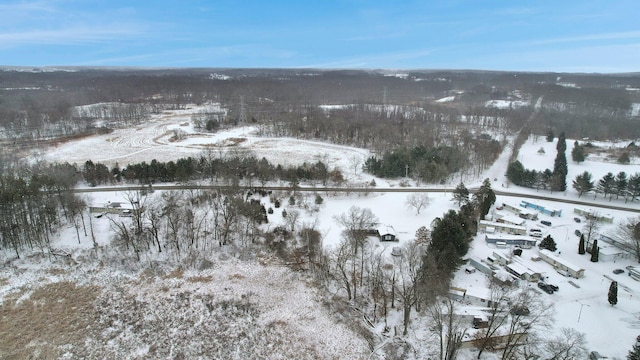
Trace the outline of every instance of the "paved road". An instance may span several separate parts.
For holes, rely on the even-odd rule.
[[[308,192],[328,192],[389,193],[395,192],[400,193],[413,193],[417,192],[432,193],[440,193],[453,192],[455,188],[359,188],[337,187],[298,187],[295,191]],[[493,189],[496,195],[511,197],[522,197],[526,198],[552,201],[585,206],[602,208],[640,213],[640,206],[634,203],[628,206],[624,206],[592,202],[548,196],[505,191]],[[193,189],[212,190],[219,190],[232,189],[232,186],[220,185],[186,185],[154,185],[153,190],[189,190]],[[137,186],[127,186],[125,187],[99,187],[71,190],[74,192],[100,192],[133,191],[143,189],[143,187]],[[268,191],[291,191],[291,186],[262,186],[264,187],[251,187]],[[244,189],[249,189],[250,187],[244,186],[240,187]],[[472,192],[476,189],[468,189]]]

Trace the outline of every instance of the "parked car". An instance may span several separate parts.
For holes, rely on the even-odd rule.
[[[487,319],[483,316],[481,317],[474,317],[473,322],[473,328],[475,329],[479,329],[486,328],[489,326],[488,319]]]
[[[577,217],[575,217],[573,218],[576,223],[581,223],[581,219]]]
[[[559,287],[557,285],[549,283],[544,283],[555,292],[559,290]]]
[[[581,231],[577,229],[574,231],[574,234],[579,237],[582,235]]]
[[[529,236],[536,237],[536,238],[540,238],[542,237],[542,233],[541,229],[537,228],[533,228],[529,229]]]
[[[516,306],[511,309],[510,312],[513,315],[524,316],[528,316],[530,313],[530,309],[529,311],[528,307],[522,306]]]
[[[546,220],[539,221],[542,222],[540,223],[547,226],[551,226],[552,224],[551,222]]]
[[[624,273],[624,270],[622,269],[614,269],[613,272],[615,274],[620,274]]]
[[[467,267],[466,266],[465,271],[467,274],[471,274],[476,272],[476,269],[473,267]]]
[[[554,290],[545,283],[543,282],[538,282],[538,287],[544,291],[549,294],[553,294],[554,292]]]

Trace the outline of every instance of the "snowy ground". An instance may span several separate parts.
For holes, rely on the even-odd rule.
[[[240,150],[250,150],[258,158],[264,157],[271,162],[286,165],[293,165],[309,162],[323,161],[331,167],[346,169],[352,168],[351,163],[356,162],[362,164],[370,154],[367,150],[321,142],[307,141],[290,138],[265,138],[257,136],[257,128],[253,126],[243,126],[211,134],[197,132],[190,123],[191,115],[200,111],[200,107],[193,105],[187,110],[166,111],[161,114],[153,116],[148,122],[133,129],[118,129],[109,134],[91,136],[82,140],[67,142],[36,156],[47,161],[76,163],[80,165],[89,160],[112,166],[117,162],[121,166],[131,163],[155,159],[164,162],[190,156],[199,156],[207,152],[212,152],[214,156]],[[175,130],[187,133],[183,140],[172,140]]]
[[[252,150],[258,157],[265,157],[274,163],[291,164],[321,160],[342,170],[352,183],[368,182],[373,178],[354,168],[354,163],[361,163],[370,154],[365,150],[325,143],[284,138],[262,138],[256,135],[256,128],[249,126],[232,129],[213,134],[197,134],[188,123],[190,118],[188,113],[166,113],[135,129],[118,130],[113,133],[67,143],[41,155],[45,160],[74,162],[80,164],[89,159],[110,164],[117,162],[122,166],[130,162],[157,160],[166,161],[199,154],[206,150],[222,152],[237,148]],[[573,327],[586,334],[589,348],[613,358],[623,358],[640,331],[640,283],[624,275],[613,275],[612,270],[634,264],[632,260],[615,263],[591,263],[586,255],[577,255],[578,239],[573,233],[582,226],[574,222],[573,205],[546,201],[536,201],[545,205],[564,210],[561,218],[539,217],[553,222],[549,228],[536,224],[556,240],[562,257],[586,269],[585,279],[573,280],[580,288],[572,285],[545,263],[534,264],[561,289],[554,296],[540,292],[540,297],[551,297],[556,307],[556,327]],[[332,246],[340,240],[342,230],[333,219],[354,205],[363,208],[370,208],[383,224],[394,226],[401,243],[410,240],[420,226],[429,226],[433,219],[454,208],[450,193],[430,193],[431,204],[419,214],[404,204],[409,193],[392,193],[374,192],[367,194],[323,194],[325,202],[318,211],[302,211],[302,222],[315,223],[323,235],[325,246]],[[578,174],[586,170],[593,174],[593,179],[599,179],[607,172],[626,171],[628,175],[640,170],[636,159],[632,165],[617,165],[592,156],[580,165],[571,161],[572,140],[567,140],[568,184]],[[552,168],[555,155],[555,142],[548,143],[541,137],[536,141],[531,137],[523,146],[518,158],[526,167],[541,170]],[[495,190],[507,185],[504,175],[511,150],[508,146],[493,166],[476,178],[464,178],[468,188],[477,187],[485,177],[491,179]],[[522,197],[498,197],[498,202],[517,204],[529,194],[540,194],[578,200],[577,194],[571,187],[564,193],[556,194],[511,186],[508,191],[522,193]],[[457,286],[482,292],[486,284],[484,277],[477,273],[470,275],[460,271],[455,280]],[[470,255],[484,258],[496,249],[486,245],[481,233],[474,242]],[[609,213],[615,218],[614,225],[602,226],[601,233],[610,233],[620,221],[637,213],[602,209],[601,214]],[[612,278],[620,283],[618,306],[612,307],[607,302],[607,291]],[[125,197],[119,193],[101,194],[87,194],[90,203],[103,203]],[[70,230],[63,233],[59,244],[72,250],[77,244],[76,234]],[[614,204],[639,209],[638,202],[625,204],[623,200],[605,200],[597,198],[591,207],[597,210],[598,204]],[[172,142],[168,140],[177,127],[190,134],[185,140]],[[398,180],[387,181],[376,178],[377,188],[397,186]],[[272,225],[282,222],[281,212],[277,211],[269,217]],[[98,231],[108,233],[107,221],[95,221]],[[537,256],[538,249],[529,249],[523,255],[524,261]],[[428,326],[416,318],[414,336],[419,337],[421,326]],[[591,201],[594,195],[587,195],[579,199]],[[7,293],[7,286],[0,288],[0,296]],[[539,147],[545,148],[545,155],[537,154]],[[450,186],[455,186],[460,177],[455,177]],[[394,244],[379,244],[383,247],[398,246]],[[108,237],[102,237],[102,243],[108,243]],[[91,242],[80,244],[90,248]]]

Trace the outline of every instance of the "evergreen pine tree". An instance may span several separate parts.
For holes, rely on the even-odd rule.
[[[630,350],[627,356],[627,360],[640,360],[640,341],[633,346],[632,350]]]
[[[469,192],[465,185],[461,182],[455,189],[453,193],[453,198],[452,200],[459,206],[461,206],[469,202]]]
[[[566,191],[566,178],[568,170],[567,166],[566,153],[566,143],[563,131],[558,138],[557,149],[557,154],[554,162],[553,177],[551,180],[551,191]]]
[[[574,141],[574,146],[571,153],[573,161],[577,162],[578,163],[584,162],[586,156],[585,153],[584,146],[580,145],[577,141]]]
[[[599,254],[599,247],[596,245],[595,244],[592,248],[591,253],[591,257],[590,261],[593,262],[598,262]]]
[[[615,191],[615,177],[612,172],[609,172],[598,181],[598,183],[596,187],[596,191],[600,193],[605,197],[608,195],[612,195]]]
[[[616,197],[616,199],[618,199],[620,195],[626,196],[625,195],[627,191],[628,183],[628,179],[627,175],[623,170],[616,175],[614,186]]]
[[[539,247],[541,249],[546,249],[550,251],[554,252],[557,250],[557,246],[553,238],[549,235],[546,237],[540,242]]]
[[[480,218],[482,219],[488,214],[489,210],[496,200],[496,195],[492,189],[490,180],[487,177],[483,182],[482,186],[479,189],[473,196],[475,202],[480,213]]]
[[[608,302],[612,305],[616,305],[617,303],[617,295],[618,291],[617,282],[615,281],[613,281],[610,286],[608,294]]]
[[[583,254],[585,254],[585,241],[584,236],[582,233],[580,237],[578,253],[582,255]]]
[[[588,193],[594,189],[594,183],[591,179],[591,172],[585,171],[581,174],[576,176],[575,180],[573,180],[573,188],[578,192],[580,198],[582,194]]]
[[[508,165],[506,175],[507,179],[516,185],[520,185],[523,183],[523,179],[525,171],[525,169],[523,165],[520,161],[516,160]]]
[[[556,147],[559,153],[562,152],[563,154],[566,150],[566,136],[564,132],[561,132],[559,136],[558,137],[558,141]]]
[[[546,141],[549,142],[553,142],[553,141],[555,137],[555,136],[552,130],[549,130],[546,137]]]

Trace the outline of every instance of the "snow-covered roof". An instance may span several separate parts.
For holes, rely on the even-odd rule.
[[[508,216],[504,216],[499,219],[500,220],[506,223],[516,225],[521,225],[526,222],[526,220],[519,217],[507,215]]]
[[[526,229],[527,228],[521,226],[508,224],[506,223],[501,223],[485,220],[480,220],[480,224],[487,226],[495,227],[498,228],[500,227],[505,228],[516,229],[525,231]]]
[[[383,226],[379,226],[377,230],[380,235],[386,235],[388,234],[396,236],[396,232],[395,230],[392,226],[388,225],[381,225]]]
[[[521,275],[524,274],[528,273],[531,274],[535,272],[531,270],[524,266],[524,265],[517,263],[514,262],[506,266],[509,268],[513,271]]]
[[[583,271],[584,269],[560,257],[559,257],[554,253],[546,249],[541,249],[539,254],[543,254],[548,257],[552,259],[558,263],[575,272]]]
[[[485,235],[485,239],[496,240],[521,240],[536,241],[539,240],[531,236],[523,235],[508,234],[500,233],[496,233],[494,234],[487,234]]]

